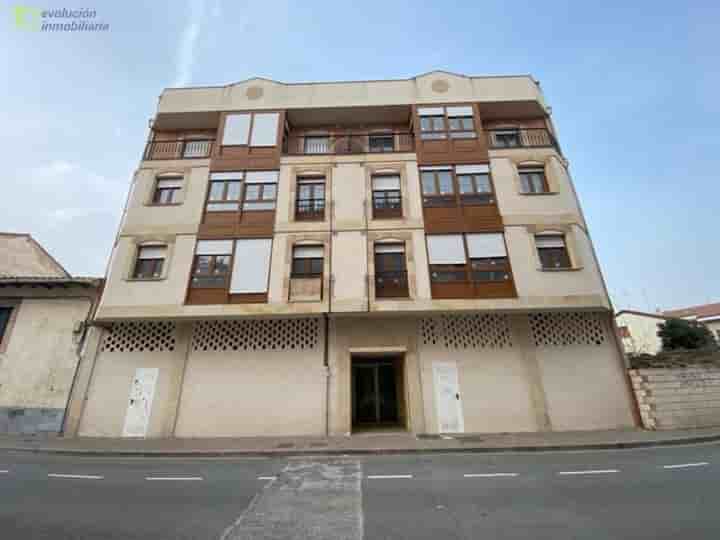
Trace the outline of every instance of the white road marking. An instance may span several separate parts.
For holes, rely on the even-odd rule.
[[[150,481],[202,481],[204,478],[197,476],[191,477],[146,477],[145,480]]]
[[[369,475],[365,478],[370,479],[408,479],[413,478],[413,475],[407,474],[400,474],[396,475]]]
[[[467,478],[484,477],[514,477],[518,476],[518,473],[470,473],[462,475]]]
[[[100,480],[104,479],[104,476],[96,475],[86,475],[70,474],[52,473],[48,473],[47,477],[54,478],[79,479],[83,479]]]
[[[602,474],[606,474],[617,473],[620,471],[616,469],[607,469],[603,470],[592,470],[570,471],[565,471],[557,473],[560,475],[583,475]]]
[[[663,466],[664,469],[676,469],[693,467],[697,467],[706,466],[710,464],[707,462],[696,462],[694,463],[687,463],[683,464],[667,465]]]
[[[276,476],[260,476],[256,478],[259,480],[275,480],[276,478]]]

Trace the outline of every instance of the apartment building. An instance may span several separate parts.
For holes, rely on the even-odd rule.
[[[473,77],[437,71],[402,80],[289,84],[256,78],[220,87],[170,88],[161,93],[150,136],[134,179],[110,263],[108,279],[95,319],[106,331],[94,358],[78,429],[81,436],[190,437],[347,434],[376,429],[437,433],[599,429],[635,425],[633,403],[604,285],[585,222],[539,84],[529,76]]]

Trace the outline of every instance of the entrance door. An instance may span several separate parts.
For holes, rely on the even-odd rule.
[[[352,369],[352,383],[353,401],[352,420],[354,426],[363,427],[373,427],[399,425],[401,421],[399,398],[401,393],[398,387],[401,381],[396,364],[393,360],[372,359],[353,360]]]
[[[137,368],[131,386],[128,405],[123,432],[123,437],[146,437],[157,380],[159,372],[159,368]]]
[[[433,368],[435,388],[436,406],[438,421],[438,429],[440,433],[459,433],[464,431],[464,426],[457,373],[457,367],[455,363],[433,362]]]

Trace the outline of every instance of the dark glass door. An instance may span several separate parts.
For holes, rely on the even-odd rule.
[[[352,366],[353,386],[353,423],[358,425],[387,424],[394,424],[399,422],[399,412],[398,395],[395,365],[391,362],[370,362],[357,364]]]

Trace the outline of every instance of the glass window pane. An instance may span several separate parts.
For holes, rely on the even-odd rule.
[[[223,182],[212,182],[210,190],[209,200],[213,201],[222,200],[223,198],[223,194],[225,183]]]
[[[251,143],[252,146],[275,146],[277,141],[278,113],[254,113]]]
[[[322,259],[311,259],[310,261],[311,268],[311,272],[315,274],[319,274],[322,273],[323,261]]]
[[[222,145],[246,145],[248,141],[248,134],[250,123],[250,115],[247,113],[242,113],[238,114],[230,114],[226,115]]]
[[[532,189],[533,189],[535,193],[541,193],[545,191],[543,174],[539,173],[534,173],[530,175],[532,185]]]
[[[314,198],[319,199],[324,199],[325,197],[325,188],[324,184],[318,184],[314,186]]]
[[[438,171],[438,178],[440,194],[453,194],[454,192],[452,178],[452,174],[448,171]]]
[[[229,273],[230,261],[230,255],[223,255],[221,256],[215,256],[215,263],[214,274],[221,275]]]
[[[273,210],[275,207],[275,201],[269,202],[246,202],[242,205],[244,210]]]
[[[458,178],[459,189],[461,194],[470,193],[474,193],[473,178],[471,175],[459,175]]]
[[[213,256],[198,256],[196,262],[195,274],[208,274],[210,271],[210,262]]]
[[[473,119],[472,117],[464,117],[461,119],[462,123],[462,128],[465,130],[474,130],[474,126]]]
[[[239,208],[239,203],[209,203],[207,206],[207,210],[212,212],[217,211],[237,211]]]
[[[442,117],[431,117],[433,129],[435,131],[445,130],[444,119],[443,117]]]
[[[308,199],[312,198],[313,189],[311,185],[300,185],[299,188],[298,198],[301,199]]]
[[[451,130],[461,130],[462,128],[462,119],[460,118],[449,118],[449,125]]]
[[[421,130],[426,131],[430,131],[432,128],[432,118],[430,117],[421,117]]]
[[[245,192],[245,200],[248,201],[258,200],[260,192],[260,185],[256,184],[247,184]]]
[[[475,175],[475,181],[477,188],[478,193],[491,193],[492,191],[490,179],[488,175]]]
[[[423,194],[430,195],[437,193],[435,188],[434,173],[432,172],[422,172],[421,174],[422,184],[422,188]]]
[[[263,190],[263,199],[266,200],[274,200],[276,196],[276,188],[277,188],[276,184],[265,184]]]
[[[241,182],[229,182],[227,190],[227,200],[239,200],[241,191]]]

